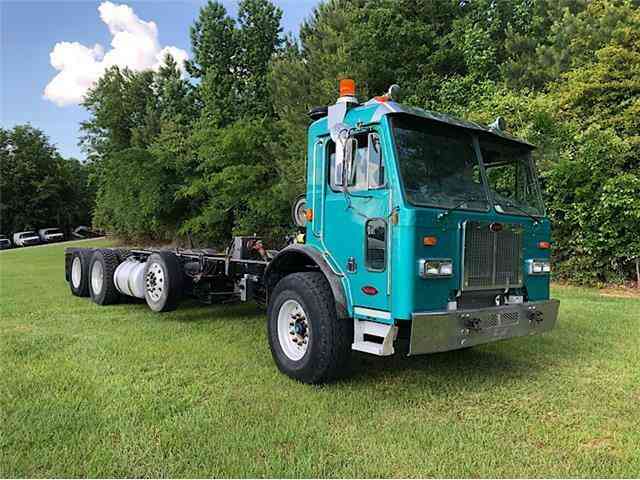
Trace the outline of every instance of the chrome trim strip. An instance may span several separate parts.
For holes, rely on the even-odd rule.
[[[375,318],[379,318],[387,320],[391,320],[391,313],[387,311],[378,310],[364,307],[354,307],[354,314],[358,315],[358,314],[366,316]]]

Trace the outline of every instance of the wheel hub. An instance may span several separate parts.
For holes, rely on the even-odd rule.
[[[310,326],[306,314],[298,301],[294,300],[287,300],[280,308],[278,315],[278,335],[280,344],[284,353],[292,360],[296,361],[301,359],[305,354],[309,345],[310,333]]]
[[[81,282],[82,268],[81,261],[80,257],[76,256],[72,262],[72,266],[71,277],[74,288],[79,288]]]
[[[104,270],[101,262],[97,261],[93,263],[91,271],[91,281],[93,292],[96,294],[100,293],[102,290],[104,279]]]
[[[147,292],[152,300],[156,302],[161,299],[164,289],[164,273],[162,267],[157,263],[152,263],[149,267],[145,280],[145,285]]]

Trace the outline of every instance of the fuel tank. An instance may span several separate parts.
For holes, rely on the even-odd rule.
[[[114,273],[114,283],[117,289],[121,294],[138,298],[145,299],[145,279],[144,277],[145,263],[134,258],[128,258],[117,267]]]

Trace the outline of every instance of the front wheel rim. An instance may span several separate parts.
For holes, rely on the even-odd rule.
[[[101,262],[97,261],[93,265],[91,272],[91,281],[93,292],[98,295],[102,290],[103,285],[104,281],[104,270]]]
[[[290,360],[297,361],[301,359],[307,351],[309,345],[311,333],[310,323],[304,310],[298,301],[291,299],[284,302],[281,306],[278,312],[277,323],[278,337],[281,348],[284,353]]]

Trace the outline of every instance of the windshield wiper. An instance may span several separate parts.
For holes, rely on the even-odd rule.
[[[513,208],[524,214],[532,219],[533,219],[534,223],[539,223],[540,219],[531,214],[521,207],[511,202],[507,201],[506,202],[502,202],[496,203],[501,206],[504,205],[504,206]]]
[[[444,209],[446,211],[439,215],[439,219],[449,214],[450,212],[458,209],[463,205],[471,201],[477,201],[475,202],[483,201],[487,201],[481,197],[477,196],[472,196],[460,202],[452,207],[439,207]]]

